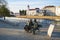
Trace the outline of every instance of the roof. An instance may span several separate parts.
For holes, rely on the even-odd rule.
[[[29,9],[30,11],[33,10],[37,10],[35,9]]]
[[[40,8],[37,8],[33,9],[28,9],[31,10],[29,11],[38,9]]]
[[[45,6],[44,8],[52,7],[56,7],[54,6]]]

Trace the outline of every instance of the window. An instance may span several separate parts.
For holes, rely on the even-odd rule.
[[[39,13],[40,13],[39,9],[36,9],[36,12]]]

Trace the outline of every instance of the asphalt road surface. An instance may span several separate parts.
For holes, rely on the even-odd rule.
[[[59,31],[56,29],[54,29],[54,31],[51,38],[50,39],[47,35],[47,32],[48,28],[41,28],[39,33],[37,30],[36,35],[31,34],[33,33],[28,33],[24,31],[22,26],[24,26],[23,23],[19,23],[21,24],[18,26],[13,26],[0,21],[0,40],[60,40],[60,31]]]

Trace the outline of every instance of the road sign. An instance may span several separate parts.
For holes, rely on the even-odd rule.
[[[51,37],[53,30],[55,26],[54,24],[50,24],[49,28],[48,29],[47,35],[50,37]]]

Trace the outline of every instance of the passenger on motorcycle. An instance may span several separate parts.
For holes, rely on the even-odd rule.
[[[38,24],[35,18],[34,20],[33,24],[34,22],[33,29],[36,30],[38,29]]]

